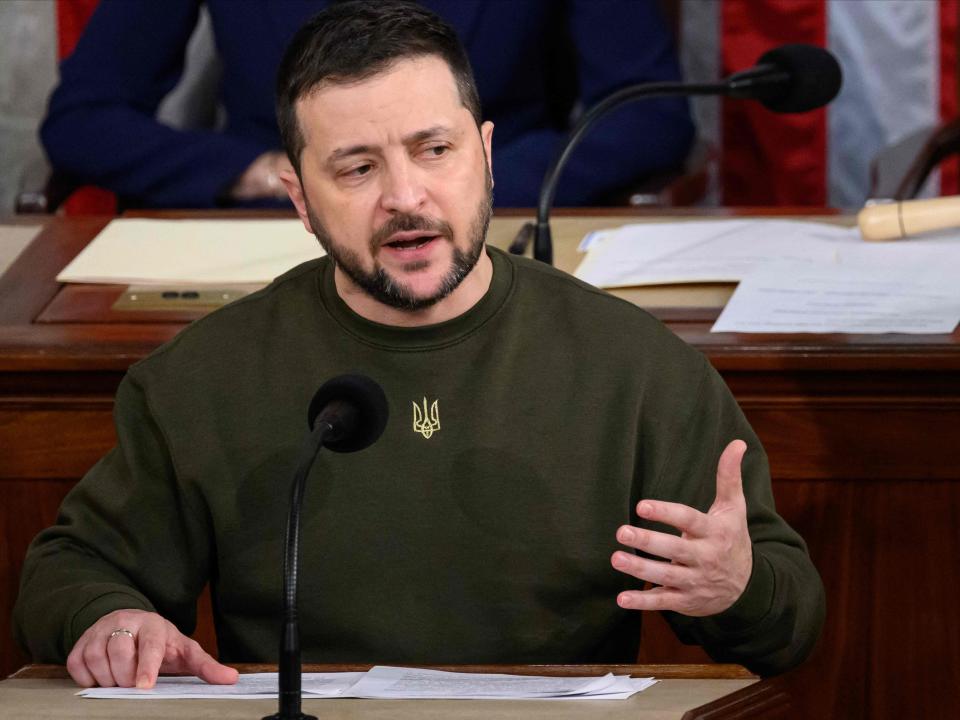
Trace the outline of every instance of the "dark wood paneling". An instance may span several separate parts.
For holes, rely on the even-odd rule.
[[[74,484],[74,479],[4,479],[0,480],[0,584],[0,663],[0,677],[3,677],[30,660],[12,641],[11,628],[13,605],[19,589],[19,580],[27,547],[37,533],[54,522],[57,510],[63,498]]]
[[[93,408],[83,407],[54,409],[43,405],[37,410],[24,409],[18,410],[11,409],[8,404],[0,403],[0,448],[4,449],[0,457],[0,479],[23,478],[46,479],[79,479],[116,442],[112,419],[112,402],[95,403]]]
[[[960,476],[960,437],[960,397],[949,399],[934,398],[901,400],[877,398],[872,400],[851,398],[826,401],[795,400],[769,401],[741,400],[741,407],[760,437],[770,457],[772,476],[780,480],[815,479],[834,481],[845,479],[869,478],[873,481],[905,478],[955,480]]]
[[[960,553],[960,482],[911,479],[882,481],[866,478],[842,482],[798,481],[776,484],[778,509],[807,539],[812,556],[823,578],[828,598],[828,620],[821,643],[808,664],[793,673],[791,679],[798,686],[819,687],[823,694],[809,698],[820,711],[829,710],[829,717],[860,718],[943,717],[944,710],[960,701],[960,640],[956,604],[960,589],[957,559]]]

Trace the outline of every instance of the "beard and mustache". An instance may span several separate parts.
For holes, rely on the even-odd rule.
[[[418,297],[386,271],[375,258],[373,270],[365,269],[361,257],[354,251],[336,243],[307,203],[307,214],[315,235],[321,246],[337,265],[354,283],[379,302],[390,307],[411,312],[428,308],[452,293],[476,265],[481,255],[492,212],[492,180],[485,157],[485,189],[468,230],[468,243],[466,249],[460,248],[454,241],[454,231],[448,222],[424,216],[404,213],[395,215],[375,232],[368,243],[371,253],[376,259],[376,252],[395,232],[424,231],[424,235],[433,235],[445,238],[453,247],[450,266],[435,291],[431,295]],[[413,262],[404,269],[412,273],[426,267],[426,263]]]

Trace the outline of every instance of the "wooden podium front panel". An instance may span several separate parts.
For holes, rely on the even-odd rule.
[[[960,622],[953,607],[960,581],[960,397],[960,334],[933,336],[783,336],[710,334],[715,308],[655,309],[683,339],[702,350],[725,378],[768,451],[780,514],[805,537],[828,592],[828,616],[824,635],[810,662],[787,676],[807,702],[808,717],[885,718],[939,715],[946,688],[960,688]],[[62,496],[114,442],[111,413],[114,391],[127,366],[175,334],[186,318],[154,317],[145,322],[121,315],[97,315],[112,303],[92,289],[64,291],[52,278],[104,224],[106,220],[56,218],[0,280],[0,493],[0,535],[5,543],[0,559],[0,672],[10,672],[27,660],[10,643],[9,619],[26,545],[37,531],[52,522]],[[646,617],[641,658],[644,662],[703,661],[703,650],[680,646],[658,615]],[[590,218],[578,216],[554,226],[558,246],[567,232],[579,233]],[[519,218],[496,226],[500,245]],[[558,261],[570,262],[569,246],[557,248]],[[212,642],[207,623],[205,645]]]

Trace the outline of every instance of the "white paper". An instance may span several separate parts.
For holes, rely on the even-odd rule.
[[[296,265],[324,254],[316,238],[307,233],[299,220],[182,220],[134,219],[119,218],[112,221],[56,278],[58,282],[164,285],[266,284]]]
[[[712,332],[887,333],[951,333],[960,321],[960,243],[908,242],[898,244],[866,244],[842,249],[836,263],[775,263],[758,270],[743,280],[712,328]]]
[[[617,676],[615,683],[601,690],[588,695],[580,695],[551,698],[540,698],[548,700],[618,700],[627,699],[633,695],[650,687],[658,682],[653,678],[632,678],[628,676]]]
[[[457,698],[473,699],[551,697],[577,695],[583,695],[602,690],[615,682],[616,678],[611,673],[601,677],[552,677],[448,672],[432,670],[377,666],[371,669],[350,691],[353,696],[369,698],[420,698],[424,699]]]
[[[344,698],[416,699],[479,699],[604,700],[625,699],[657,683],[654,678],[633,678],[610,674],[600,677],[558,677],[463,673],[383,666],[377,666],[365,673],[304,673],[302,677],[303,699]],[[160,677],[154,688],[147,690],[132,688],[88,688],[75,693],[81,697],[100,699],[267,699],[277,697],[278,673],[241,674],[236,685],[209,685],[195,677]]]
[[[628,225],[613,231],[600,231],[587,237],[583,244],[590,248],[574,274],[580,279],[603,288],[698,282],[736,282],[767,262],[787,259],[814,262],[833,260],[838,248],[860,240],[858,230],[822,223],[781,220],[734,220],[657,223]]]
[[[278,698],[278,673],[252,673],[240,675],[235,685],[211,685],[196,677],[160,677],[152,689],[122,688],[89,688],[75,693],[82,697],[101,699],[181,699],[185,698],[200,699],[251,699]],[[340,697],[364,674],[360,672],[343,672],[339,673],[303,673],[301,685],[304,697]]]

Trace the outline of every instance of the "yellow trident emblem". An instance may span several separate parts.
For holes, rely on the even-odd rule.
[[[413,408],[413,431],[422,435],[425,439],[429,439],[435,432],[440,430],[440,425],[438,405],[438,400],[436,400],[430,405],[428,411],[428,401],[424,396],[422,409],[416,402],[412,402]]]

